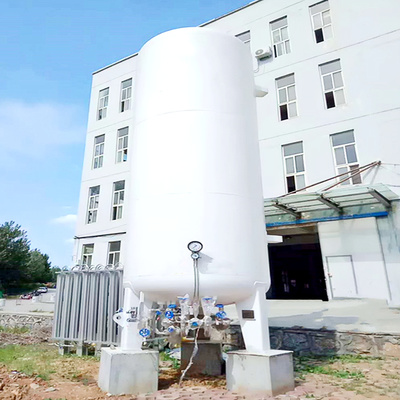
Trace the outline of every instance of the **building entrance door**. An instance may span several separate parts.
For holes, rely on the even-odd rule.
[[[305,228],[291,229],[268,231],[272,235],[281,234],[284,242],[276,244],[269,244],[269,255],[271,282],[271,287],[267,294],[267,298],[272,299],[313,299],[328,300],[321,251],[318,238],[318,234],[314,233],[315,226]]]
[[[330,256],[326,257],[327,261],[328,275],[329,282],[333,298],[346,298],[357,297],[357,286],[355,276],[354,268],[351,256],[349,255],[347,256]]]

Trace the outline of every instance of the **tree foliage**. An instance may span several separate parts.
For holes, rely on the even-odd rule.
[[[26,231],[22,230],[20,225],[18,225],[13,221],[7,222],[0,226],[0,281],[4,287],[13,286],[13,283],[26,280],[26,266],[30,258],[30,245]]]
[[[43,254],[37,249],[33,249],[35,250],[30,251],[30,257],[27,266],[26,270],[29,280],[33,282],[48,282],[52,279],[51,268],[51,264],[49,261],[49,257],[47,254]]]
[[[39,249],[30,250],[30,244],[26,231],[13,221],[9,221],[0,226],[0,285],[5,289],[20,286],[27,283],[41,283],[55,281],[55,272],[51,267],[48,255],[41,253]]]

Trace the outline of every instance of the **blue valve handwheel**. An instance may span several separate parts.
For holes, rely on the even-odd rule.
[[[142,337],[146,337],[150,336],[150,330],[146,328],[144,328],[140,330],[139,333]]]

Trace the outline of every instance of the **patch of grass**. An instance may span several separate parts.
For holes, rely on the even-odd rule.
[[[23,373],[29,376],[39,377],[45,380],[50,380],[55,377],[75,381],[80,381],[83,379],[91,380],[91,368],[98,364],[98,360],[91,357],[80,357],[75,355],[63,356],[59,355],[56,347],[43,344],[44,345],[11,345],[0,348],[0,365],[4,366],[9,370],[15,370]]]
[[[30,376],[38,376],[47,381],[51,375],[49,367],[52,361],[57,357],[57,353],[47,347],[30,345],[30,346],[10,345],[0,349],[0,364],[3,365],[9,369],[18,371]]]
[[[162,352],[160,352],[159,355],[161,361],[167,361],[172,363],[172,367],[175,369],[179,369],[180,367],[180,360],[177,359],[170,356],[168,352],[164,351]]]
[[[24,334],[30,332],[30,328],[26,327],[8,327],[0,326],[0,332],[2,332],[14,334]]]
[[[340,370],[334,369],[330,367],[326,367],[321,365],[305,365],[301,370],[302,374],[306,373],[321,374],[327,375],[334,376],[338,378],[345,379],[354,378],[358,379],[363,378],[365,377],[363,373],[359,372],[354,372],[346,370]]]
[[[300,379],[305,379],[305,374],[311,373],[312,374],[321,374],[333,376],[340,379],[356,379],[354,380],[365,378],[365,375],[359,371],[350,371],[344,366],[347,364],[358,363],[367,359],[377,359],[372,357],[365,357],[357,355],[342,355],[338,356],[332,356],[328,357],[324,356],[319,356],[297,357],[295,360],[295,370]],[[335,363],[342,365],[338,368],[333,368],[329,366]]]

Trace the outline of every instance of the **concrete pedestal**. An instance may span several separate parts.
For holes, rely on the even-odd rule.
[[[193,364],[187,372],[186,376],[191,376],[201,374],[212,376],[218,376],[224,373],[223,372],[224,362],[222,356],[222,349],[221,342],[211,341],[204,340],[204,341],[198,340],[198,352],[193,360]],[[181,347],[181,370],[184,370],[188,364],[194,348],[194,342],[182,342]]]
[[[113,395],[128,394],[135,394],[133,395],[155,392],[158,388],[158,360],[159,356],[157,351],[150,350],[142,351],[143,350],[133,351],[117,349],[103,348],[101,352],[101,358],[98,382],[100,389]]]
[[[264,353],[254,353],[245,350],[241,351],[227,352],[228,357],[226,371],[227,389],[237,392],[274,396],[290,391],[294,389],[294,379],[292,353],[291,351],[270,350]]]

